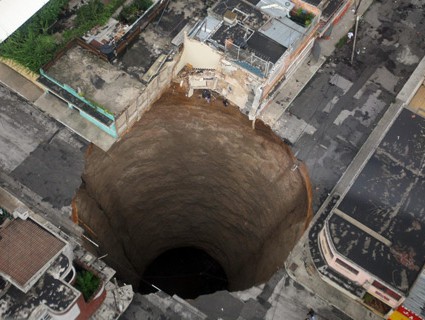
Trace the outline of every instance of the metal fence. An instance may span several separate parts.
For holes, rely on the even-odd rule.
[[[243,49],[231,42],[227,42],[224,49],[226,57],[227,57],[236,62],[243,67],[247,69],[251,72],[257,75],[262,77],[266,77],[272,68],[274,64],[272,62],[264,60],[248,50]]]

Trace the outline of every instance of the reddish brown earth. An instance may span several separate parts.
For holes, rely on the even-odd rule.
[[[261,123],[257,123],[256,131],[252,129],[251,122],[234,107],[224,107],[221,100],[214,100],[209,105],[196,94],[190,100],[176,90],[170,89],[142,118],[127,134],[106,153],[95,147],[89,148],[83,178],[84,182],[74,200],[79,218],[92,238],[100,244],[100,254],[108,253],[107,262],[117,269],[120,276],[137,287],[140,276],[151,262],[162,253],[172,248],[191,247],[202,249],[221,264],[228,277],[230,290],[241,290],[265,281],[282,266],[287,256],[303,232],[311,214],[311,196],[308,178],[303,168],[292,170],[294,160],[289,148]]]

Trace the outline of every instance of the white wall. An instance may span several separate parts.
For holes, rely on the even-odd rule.
[[[400,300],[396,300],[377,288],[371,285],[375,280],[381,283],[389,289],[395,291],[383,281],[376,279],[370,274],[356,265],[347,260],[344,256],[339,254],[328,240],[329,238],[327,235],[325,228],[323,228],[319,234],[319,238],[321,250],[328,265],[333,269],[337,271],[348,279],[355,282],[359,285],[363,287],[366,291],[384,302],[393,308],[397,308],[401,304],[404,299],[402,296]],[[336,262],[337,258],[349,265],[358,271],[357,276]],[[333,257],[330,255],[332,253]]]
[[[32,1],[24,0],[0,0],[0,43],[2,42],[13,33],[24,23],[50,0],[30,0]]]
[[[194,68],[207,69],[219,69],[221,56],[218,52],[211,48],[207,45],[195,40],[189,38],[185,34],[184,42],[184,46],[183,53],[176,67],[175,71],[175,75],[180,72],[183,67],[188,64],[192,65]]]

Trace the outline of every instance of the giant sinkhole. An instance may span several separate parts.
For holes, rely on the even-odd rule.
[[[88,236],[99,244],[98,254],[108,254],[106,261],[115,268],[120,279],[131,284],[142,293],[148,293],[153,288],[151,284],[170,294],[177,294],[184,298],[190,298],[220,290],[242,290],[266,281],[279,269],[304,230],[311,214],[311,200],[308,178],[303,165],[297,165],[289,148],[265,126],[258,122],[254,130],[250,121],[234,107],[225,107],[218,98],[208,104],[196,94],[191,98],[170,90],[146,112],[127,134],[106,153],[95,147],[90,147],[87,152],[82,184],[75,197],[74,209]]]

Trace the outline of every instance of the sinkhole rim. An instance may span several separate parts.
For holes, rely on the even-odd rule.
[[[82,221],[94,230],[102,247],[111,253],[107,262],[117,270],[119,277],[136,288],[148,265],[165,250],[174,247],[199,247],[216,260],[225,271],[229,282],[229,291],[243,290],[268,280],[279,268],[283,267],[285,259],[303,233],[311,215],[311,188],[305,168],[294,171],[290,169],[295,159],[289,147],[275,135],[269,127],[257,122],[256,130],[252,130],[251,122],[235,108],[223,106],[221,100],[206,104],[201,99],[184,97],[168,92],[159,100],[107,154],[95,147],[88,151],[85,171],[83,177],[84,183],[77,196],[78,211]],[[205,204],[201,196],[221,192],[225,194],[234,190],[243,190],[240,201],[226,200],[229,205],[239,205],[244,202],[248,203],[247,207],[243,207],[239,219],[236,214],[226,215],[226,222],[219,214],[216,221],[203,221],[197,209],[193,208],[191,215],[174,211],[175,203],[190,203],[184,197],[186,185],[200,186],[190,190],[191,196],[200,197],[199,202]],[[157,194],[154,184],[155,177],[161,176],[167,192],[175,189],[170,181],[170,174],[176,174],[171,180],[184,190],[162,211],[150,212],[155,206],[124,194],[133,188],[140,195],[148,198]],[[196,167],[210,160],[220,168],[220,162],[236,164],[242,161],[242,165],[229,168],[220,177],[209,167]],[[195,168],[195,174],[186,181],[177,175],[183,171],[184,167],[173,167],[176,161],[169,161],[174,158],[187,165],[188,160]],[[159,171],[151,170],[144,176],[136,179],[145,162],[151,165],[159,164]],[[217,181],[224,184],[223,188],[210,185],[205,187],[208,191],[196,194],[202,187],[203,175],[208,182]],[[130,205],[147,209],[143,212],[133,213]],[[189,158],[179,158],[182,149]],[[142,180],[145,185],[145,189],[138,189]],[[256,181],[254,175],[262,176],[261,181]],[[191,146],[184,145],[184,141],[190,141]],[[165,237],[162,243],[158,236]],[[283,199],[282,195],[288,195],[288,199]],[[142,251],[146,257],[139,257]],[[207,206],[214,207],[213,201]],[[208,230],[208,226],[217,230]],[[254,216],[261,211],[261,216]],[[208,154],[215,150],[216,154]]]

